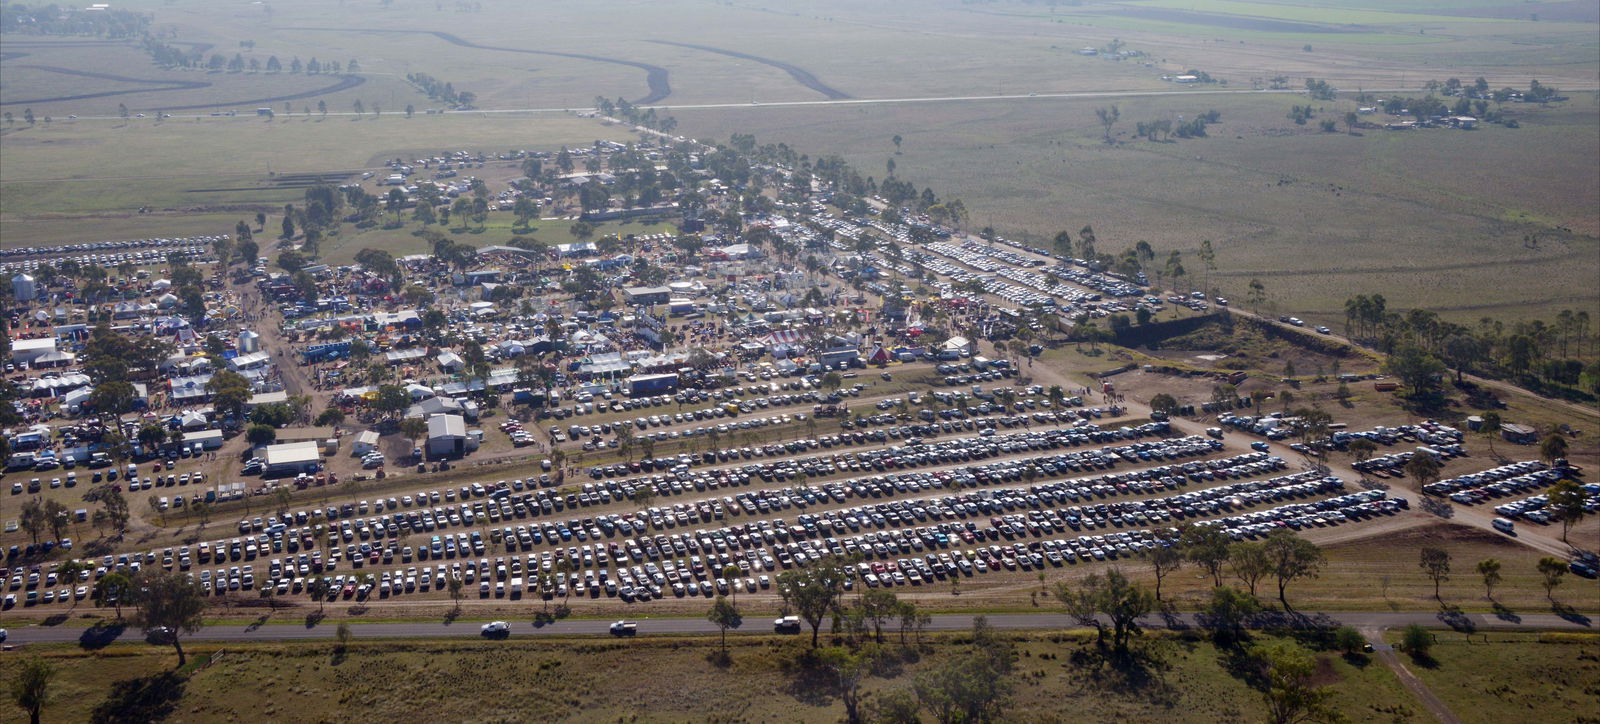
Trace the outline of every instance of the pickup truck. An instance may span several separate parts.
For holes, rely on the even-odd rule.
[[[620,620],[611,624],[609,628],[610,633],[615,636],[632,636],[637,634],[638,624],[635,622],[629,622]]]
[[[797,616],[785,616],[774,619],[774,628],[776,632],[783,633],[798,633],[801,628],[801,619]]]

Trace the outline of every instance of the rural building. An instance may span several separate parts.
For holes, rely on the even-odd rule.
[[[1537,442],[1538,434],[1536,429],[1526,425],[1506,423],[1501,425],[1501,435],[1507,441],[1518,444],[1532,444]]]
[[[264,458],[266,462],[264,473],[264,477],[272,477],[314,472],[320,465],[320,456],[317,442],[312,440],[277,444],[266,446]]]
[[[357,434],[351,446],[351,451],[354,456],[362,456],[378,450],[380,435],[375,431],[371,430],[367,430]]]
[[[667,303],[671,295],[670,288],[663,286],[654,286],[650,287],[626,287],[622,290],[626,303],[632,306],[650,306]]]
[[[222,430],[203,430],[185,433],[182,439],[182,444],[193,451],[195,445],[200,445],[202,450],[217,450],[223,445],[224,439]]]
[[[52,337],[47,338],[25,339],[12,340],[11,358],[15,364],[31,364],[48,355],[53,355],[57,352],[56,338]]]
[[[465,456],[467,450],[467,437],[464,418],[458,415],[437,415],[428,419],[428,429],[426,447],[426,453],[430,459]]]

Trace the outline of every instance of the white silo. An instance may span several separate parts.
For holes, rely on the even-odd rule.
[[[31,301],[38,297],[38,291],[34,277],[25,273],[20,273],[12,278],[14,297],[15,301],[20,302],[26,302]]]
[[[244,330],[238,335],[236,347],[240,354],[250,354],[258,351],[260,347],[260,334],[250,330]]]

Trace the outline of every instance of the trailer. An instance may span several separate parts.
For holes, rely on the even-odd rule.
[[[678,385],[678,375],[671,373],[647,374],[635,375],[627,379],[629,393],[634,396],[660,394],[676,390]]]

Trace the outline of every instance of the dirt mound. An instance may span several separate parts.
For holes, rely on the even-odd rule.
[[[1328,544],[1329,549],[1348,547],[1369,547],[1374,546],[1391,547],[1397,550],[1411,550],[1425,545],[1438,546],[1442,544],[1479,544],[1515,548],[1521,547],[1512,540],[1479,528],[1448,523],[1440,521],[1410,528],[1379,534],[1361,539]]]

